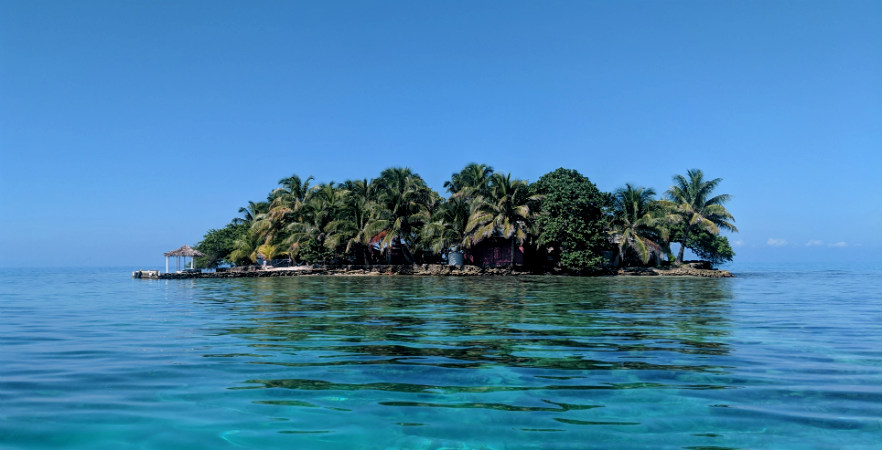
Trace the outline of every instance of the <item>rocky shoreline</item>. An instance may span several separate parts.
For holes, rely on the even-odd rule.
[[[615,274],[622,276],[684,276],[713,278],[728,278],[735,277],[728,270],[704,269],[687,266],[680,267],[658,268],[633,268],[621,269]]]
[[[324,276],[370,276],[393,275],[428,276],[478,276],[575,275],[563,272],[537,272],[516,268],[485,268],[471,265],[457,266],[434,264],[424,264],[420,265],[384,265],[362,266],[347,265],[337,266],[302,266],[286,268],[273,268],[263,269],[255,266],[239,267],[213,272],[204,272],[161,273],[157,271],[134,271],[132,278],[153,279],[239,278],[252,277]],[[681,276],[715,278],[734,277],[729,271],[706,268],[700,263],[688,263],[678,267],[648,268],[628,268],[606,271],[590,274],[592,276]]]

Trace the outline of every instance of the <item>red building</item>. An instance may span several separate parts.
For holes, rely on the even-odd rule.
[[[383,264],[391,264],[396,265],[407,264],[408,262],[401,244],[397,240],[393,240],[391,245],[382,243],[388,232],[383,231],[372,238],[369,243],[369,247],[372,259]]]
[[[507,267],[512,265],[512,239],[490,238],[481,241],[470,248],[465,256],[466,263],[482,267]],[[514,251],[514,265],[524,265],[524,248],[515,244]]]

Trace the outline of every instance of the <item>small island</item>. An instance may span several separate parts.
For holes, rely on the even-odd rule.
[[[208,230],[195,248],[201,256],[194,258],[196,268],[216,269],[211,272],[193,270],[160,275],[164,278],[209,278],[250,276],[411,274],[416,275],[509,275],[513,274],[731,276],[730,272],[713,269],[734,257],[734,252],[721,230],[736,231],[734,219],[724,206],[731,196],[713,193],[722,179],[706,179],[701,170],[693,169],[673,177],[673,184],[657,199],[655,190],[628,183],[613,192],[602,192],[585,176],[573,169],[558,168],[532,183],[493,170],[489,165],[470,163],[444,183],[446,198],[427,186],[424,180],[409,168],[388,168],[374,178],[312,185],[313,177],[284,177],[263,201],[251,201],[223,228]],[[684,252],[688,247],[701,261],[684,262]],[[137,271],[134,277],[155,278],[152,271]],[[678,244],[676,256],[670,245]]]

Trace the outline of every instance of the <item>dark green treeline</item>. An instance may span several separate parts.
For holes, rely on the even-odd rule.
[[[623,265],[643,265],[680,264],[686,247],[702,258],[716,264],[732,260],[734,253],[720,230],[737,231],[733,218],[724,205],[731,196],[713,193],[722,179],[706,180],[701,170],[694,169],[673,177],[673,185],[658,199],[655,190],[628,184],[612,193],[602,192],[587,177],[572,169],[559,168],[531,183],[494,171],[489,165],[470,163],[444,183],[446,198],[428,187],[423,179],[409,168],[388,168],[372,179],[348,180],[342,183],[313,184],[313,177],[301,178],[296,175],[282,179],[263,201],[250,202],[223,228],[209,230],[196,248],[206,255],[196,260],[199,267],[252,264],[259,261],[285,259],[298,263],[349,264],[384,264],[396,260],[407,263],[439,263],[450,251],[468,254],[482,244],[510,248],[512,262],[516,248],[523,248],[525,265],[534,270],[561,270],[577,273],[597,272]],[[672,242],[680,245],[676,257],[671,252]]]

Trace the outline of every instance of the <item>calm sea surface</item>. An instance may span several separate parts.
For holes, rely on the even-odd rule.
[[[216,280],[132,280],[125,269],[6,270],[0,273],[0,449],[463,449],[882,449],[882,270],[765,267],[735,271],[738,278],[715,280],[683,278],[518,278],[318,277]]]

